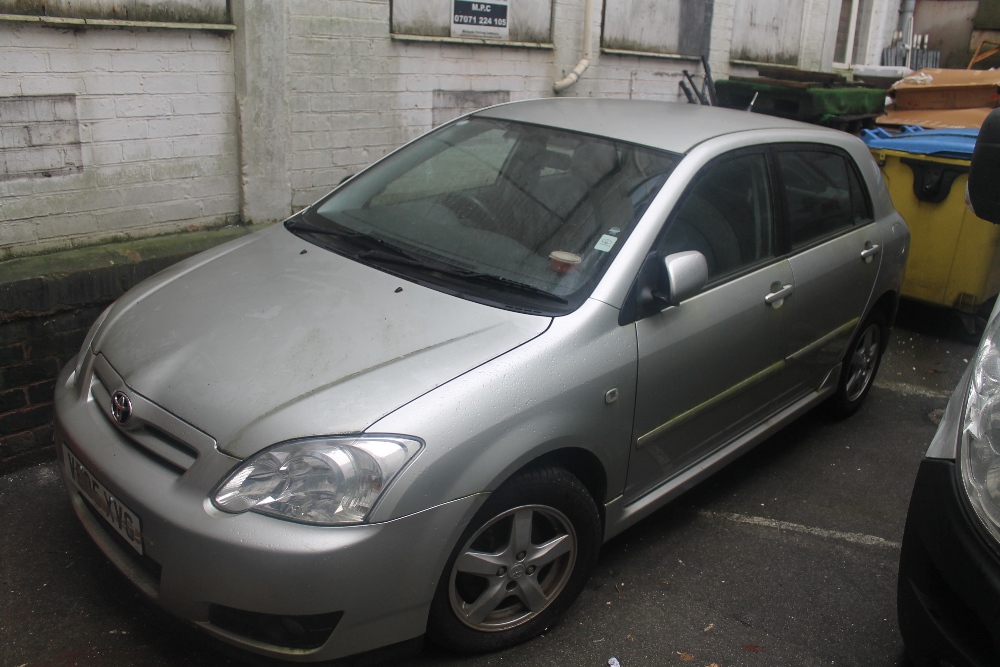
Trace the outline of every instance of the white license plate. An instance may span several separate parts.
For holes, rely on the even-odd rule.
[[[71,479],[76,487],[92,504],[98,512],[139,554],[143,553],[141,526],[140,518],[124,505],[95,478],[68,448],[64,446],[67,467]]]

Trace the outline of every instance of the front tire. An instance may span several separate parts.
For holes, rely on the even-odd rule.
[[[596,561],[602,534],[599,513],[594,499],[578,479],[564,469],[551,467],[521,472],[500,486],[489,498],[465,530],[442,575],[430,611],[428,638],[442,647],[460,652],[481,652],[502,649],[538,635],[556,621],[581,592]]]
[[[873,386],[880,363],[888,341],[888,331],[883,314],[877,310],[870,313],[861,326],[851,343],[844,361],[837,389],[829,403],[831,411],[835,417],[842,418],[852,415],[859,409]]]

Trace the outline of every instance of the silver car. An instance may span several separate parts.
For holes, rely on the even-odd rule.
[[[856,411],[871,388],[897,304],[910,236],[866,147],[851,135],[755,114],[667,103],[584,99],[546,99],[500,105],[462,117],[400,148],[286,222],[183,261],[127,293],[97,320],[76,360],[63,371],[56,390],[57,441],[72,505],[92,538],[126,576],[161,607],[218,638],[258,654],[298,661],[326,660],[427,638],[460,652],[498,649],[537,635],[564,612],[583,587],[604,543],[820,402],[842,416]]]

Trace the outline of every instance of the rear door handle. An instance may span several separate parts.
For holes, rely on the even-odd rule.
[[[880,252],[880,245],[869,242],[866,242],[865,247],[861,253],[861,257],[866,263],[870,263],[875,256]]]
[[[771,287],[773,291],[765,296],[765,303],[775,308],[780,307],[785,299],[792,293],[794,288],[792,284],[788,284],[782,285],[777,283]]]

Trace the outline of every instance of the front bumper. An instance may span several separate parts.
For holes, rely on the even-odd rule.
[[[251,513],[236,515],[220,512],[210,503],[209,492],[238,461],[214,449],[202,451],[186,472],[165,464],[134,443],[106,417],[90,392],[81,392],[71,381],[72,361],[58,379],[55,401],[55,423],[61,466],[76,514],[99,547],[128,578],[162,608],[226,642],[257,653],[286,660],[313,661],[333,659],[411,640],[423,634],[437,581],[462,530],[482,501],[478,495],[456,500],[402,518],[378,524],[338,527],[307,526]],[[66,448],[123,504],[142,520],[142,555],[117,535],[70,481]],[[279,645],[244,629],[260,620],[293,624],[304,618],[323,618],[335,625],[327,640],[309,647]]]
[[[897,595],[897,608],[901,634],[909,656],[917,667],[946,665],[983,667],[1000,665],[1000,558],[997,544],[988,541],[964,502],[954,460],[927,458],[921,463],[908,511],[902,544]]]

